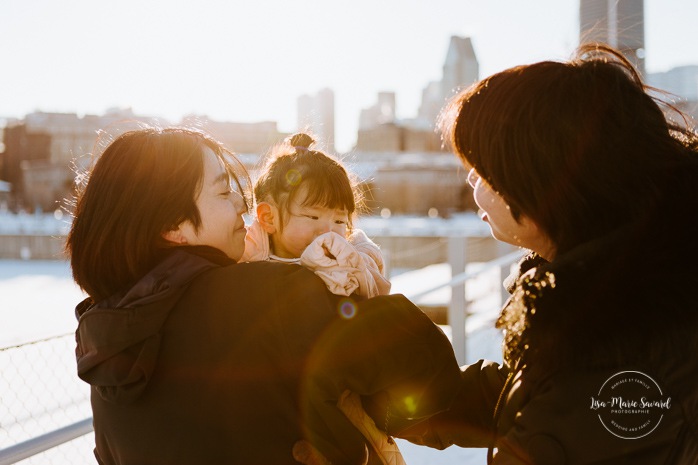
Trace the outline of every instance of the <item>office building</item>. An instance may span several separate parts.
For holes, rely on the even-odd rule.
[[[442,69],[442,77],[440,81],[430,82],[423,91],[422,98],[417,117],[413,124],[427,129],[432,129],[441,110],[447,101],[459,91],[476,82],[479,78],[479,66],[471,39],[467,37],[451,36],[445,60]]]
[[[620,50],[636,67],[643,75],[645,74],[644,21],[644,0],[580,0],[579,20],[580,32],[580,43],[593,41],[602,42]]]
[[[326,88],[314,94],[305,94],[300,96],[297,101],[297,125],[299,131],[309,131],[314,137],[318,143],[320,149],[334,152],[335,138],[335,103],[333,90]]]

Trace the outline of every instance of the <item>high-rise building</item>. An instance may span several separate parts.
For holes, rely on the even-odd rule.
[[[644,25],[644,0],[580,0],[579,20],[580,30],[580,43],[595,41],[605,43],[621,51],[636,67],[644,76],[645,72]]]
[[[308,94],[302,95],[297,99],[297,125],[299,130],[309,130],[318,141],[322,150],[334,151],[335,137],[335,111],[334,94],[331,89],[325,88],[312,95]]]
[[[434,127],[436,118],[444,105],[445,101],[442,90],[442,81],[432,81],[423,88],[421,102],[418,111],[418,117],[413,121],[413,126],[417,126],[426,129],[430,129]]]
[[[415,124],[427,128],[432,128],[440,111],[445,104],[457,91],[470,85],[479,79],[479,66],[471,39],[467,37],[452,36],[443,66],[442,80],[429,83],[422,93],[422,100]]]
[[[470,85],[478,80],[479,68],[472,43],[470,38],[451,36],[443,67],[442,80],[430,82],[424,90],[417,117],[409,120],[397,120],[396,113],[395,94],[391,92],[382,92],[378,94],[377,102],[371,106],[362,110],[360,116],[356,150],[362,152],[438,152],[443,150],[440,137],[434,130],[436,121],[441,110],[445,104],[457,91]]]
[[[443,68],[442,87],[443,94],[446,99],[450,98],[457,91],[477,81],[479,76],[479,66],[470,37],[465,37],[451,36],[450,42]]]
[[[365,130],[370,129],[383,124],[394,123],[396,119],[396,100],[394,92],[379,92],[378,95],[377,102],[373,105],[367,108],[361,110],[359,124],[359,130]]]

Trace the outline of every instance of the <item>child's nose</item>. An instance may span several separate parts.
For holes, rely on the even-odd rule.
[[[334,224],[333,222],[328,220],[329,221],[320,221],[316,231],[317,235],[326,234],[324,233],[331,232]]]

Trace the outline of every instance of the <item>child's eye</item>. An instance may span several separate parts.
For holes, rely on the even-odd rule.
[[[347,224],[347,221],[343,220],[335,220],[335,224],[339,224],[342,225]]]
[[[319,218],[318,216],[310,215],[304,215],[308,218],[314,220],[318,220]]]

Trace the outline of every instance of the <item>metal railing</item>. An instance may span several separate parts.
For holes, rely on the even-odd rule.
[[[452,288],[451,297],[448,307],[448,324],[451,328],[452,342],[457,360],[462,366],[466,361],[466,333],[467,303],[465,295],[465,283],[483,273],[495,268],[500,269],[500,283],[508,275],[511,265],[522,257],[523,253],[520,249],[482,264],[478,269],[470,272],[466,271],[456,274],[449,281],[415,293],[405,295],[415,303],[421,298],[438,290],[448,287]],[[452,270],[464,269],[467,262],[464,252],[465,246],[458,243],[460,238],[452,238],[456,239],[449,245],[453,253],[450,253]],[[501,305],[508,299],[508,294],[502,285],[500,289]]]
[[[413,294],[406,295],[409,299],[415,301],[433,292],[449,286],[451,287],[458,285],[476,277],[484,272],[494,268],[509,265],[522,257],[522,252],[516,251],[485,263],[475,271],[461,273],[455,276],[448,282],[439,284],[425,290],[423,290]]]
[[[26,464],[54,463],[68,464],[87,463],[86,459],[76,460],[77,455],[91,456],[91,448],[84,452],[83,440],[68,442],[91,431],[89,387],[75,375],[75,337],[73,332],[0,349],[0,450],[0,464],[9,464],[32,457]],[[45,455],[39,455],[49,449],[54,449]]]
[[[9,465],[28,458],[32,457],[87,434],[93,432],[93,426],[92,417],[34,438],[7,448],[0,451],[0,465]]]

